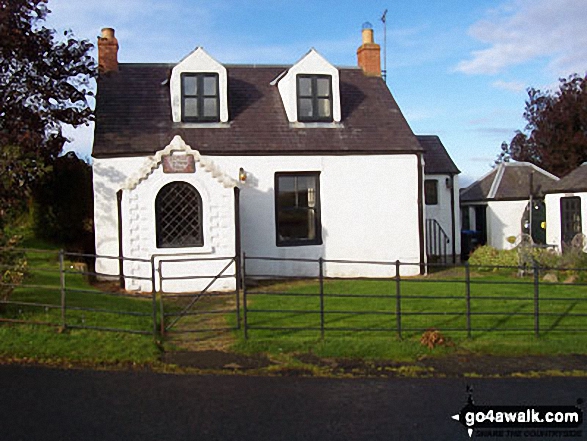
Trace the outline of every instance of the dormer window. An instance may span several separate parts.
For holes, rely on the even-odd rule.
[[[181,73],[181,117],[183,122],[218,122],[220,119],[219,108],[219,77],[217,73]]]
[[[332,77],[329,75],[303,75],[299,74],[297,77],[297,99],[298,121],[307,122],[333,122],[333,111]]]

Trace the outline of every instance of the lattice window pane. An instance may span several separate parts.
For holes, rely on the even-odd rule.
[[[184,182],[175,182],[166,185],[159,192],[156,198],[157,236],[157,246],[161,248],[174,247],[186,247],[203,246],[202,203],[200,193],[192,186]]]

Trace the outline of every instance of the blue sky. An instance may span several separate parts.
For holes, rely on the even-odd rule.
[[[50,15],[48,25],[59,30],[72,29],[77,37],[95,41],[102,27],[114,27],[120,45],[119,62],[177,62],[197,46],[202,46],[220,62],[254,64],[293,64],[312,46],[336,66],[356,66],[356,48],[361,44],[361,26],[366,21],[373,23],[376,41],[383,46],[383,25],[379,18],[387,8],[387,83],[414,132],[418,134],[435,134],[439,136],[462,172],[461,180],[468,183],[486,173],[500,149],[501,141],[510,141],[516,130],[524,127],[523,111],[527,87],[556,88],[558,79],[576,72],[584,76],[587,69],[587,0],[409,0],[400,1],[301,0],[295,1],[267,0],[217,0],[213,1],[185,0],[49,0]],[[90,156],[93,127],[66,131],[71,140],[68,148]]]

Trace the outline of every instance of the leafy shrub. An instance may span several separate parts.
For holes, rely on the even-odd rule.
[[[484,245],[485,246],[478,247],[472,254],[469,259],[469,264],[473,266],[479,266],[481,270],[488,270],[493,269],[492,267],[500,266],[509,267],[514,267],[518,266],[519,258],[517,249],[507,250],[498,250],[490,246]]]
[[[469,260],[470,265],[477,267],[476,269],[483,271],[498,270],[494,267],[518,267],[523,260],[528,266],[532,266],[534,261],[541,269],[548,270],[554,270],[559,279],[564,280],[574,275],[580,281],[587,281],[587,254],[580,249],[576,248],[569,248],[562,254],[553,249],[536,247],[529,249],[521,250],[517,248],[509,250],[498,250],[489,246],[481,246],[474,251]],[[524,251],[529,254],[523,259],[520,255],[520,251]]]
[[[8,236],[0,230],[0,301],[8,301],[14,289],[14,285],[17,285],[21,283],[25,275],[27,267],[27,262],[24,253],[19,251],[15,251],[14,247],[18,245],[20,237],[16,236]],[[6,304],[0,303],[0,313],[5,311]]]

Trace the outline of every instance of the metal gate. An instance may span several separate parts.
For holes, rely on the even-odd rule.
[[[200,333],[230,331],[240,328],[239,269],[239,256],[209,258],[195,257],[179,257],[161,256],[155,269],[158,288],[154,294],[159,304],[159,330],[162,336],[172,333]],[[165,281],[186,282],[197,281],[203,288],[184,292],[170,292],[164,290]],[[163,269],[166,263],[187,264],[193,267],[193,273],[187,274],[166,276]],[[214,272],[202,273],[201,268],[211,264],[217,264],[220,270]],[[228,284],[231,289],[225,289]]]

